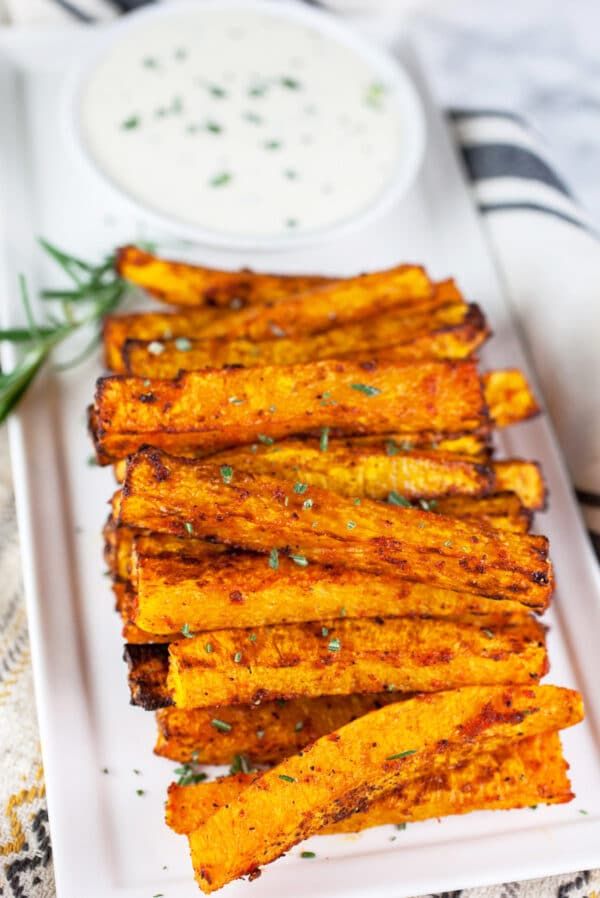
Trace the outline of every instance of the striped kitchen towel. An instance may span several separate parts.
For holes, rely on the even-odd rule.
[[[494,109],[454,109],[448,114],[472,184],[475,200],[482,214],[513,311],[543,391],[547,409],[556,429],[596,552],[600,558],[600,247],[598,234],[548,160],[541,136],[516,114]]]

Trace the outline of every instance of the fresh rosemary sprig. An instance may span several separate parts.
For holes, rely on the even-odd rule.
[[[114,311],[123,298],[126,290],[125,282],[115,272],[112,255],[96,266],[64,252],[45,240],[40,240],[41,247],[57,263],[73,284],[71,289],[45,290],[40,294],[43,301],[59,303],[60,315],[48,314],[42,322],[36,321],[32,312],[25,278],[20,274],[19,286],[28,326],[0,330],[0,341],[22,345],[22,354],[11,372],[0,372],[0,424],[5,420],[21,399],[58,344],[62,343],[83,327],[90,327],[93,331],[92,339],[83,351],[67,362],[57,366],[62,370],[73,366],[88,356],[100,340],[99,325],[104,316]]]

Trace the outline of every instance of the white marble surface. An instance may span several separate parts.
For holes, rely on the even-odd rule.
[[[600,217],[600,2],[596,0],[458,0],[417,4],[413,6],[414,29],[437,95],[444,104],[453,105],[506,107],[523,114],[543,135],[545,151],[599,226]]]

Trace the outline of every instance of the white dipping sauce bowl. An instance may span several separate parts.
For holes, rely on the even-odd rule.
[[[174,0],[145,7],[109,25],[100,28],[85,59],[75,66],[66,84],[64,110],[68,140],[91,174],[99,179],[148,225],[202,245],[223,249],[286,250],[319,244],[365,227],[396,204],[414,181],[424,153],[425,141],[425,119],[420,99],[409,76],[396,60],[381,49],[363,41],[356,32],[328,14],[302,4],[268,0]],[[234,226],[223,231],[199,225],[157,208],[116,180],[103,166],[86,141],[83,119],[83,102],[86,90],[97,68],[123,38],[135,37],[135,32],[187,13],[198,15],[212,10],[250,12],[282,18],[289,23],[310,28],[349,51],[370,68],[375,79],[386,85],[386,101],[403,124],[402,137],[391,175],[371,201],[353,213],[320,227],[284,231],[272,234],[237,233]],[[182,141],[189,140],[182,132]]]

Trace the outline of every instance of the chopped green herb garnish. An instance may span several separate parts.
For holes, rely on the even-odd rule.
[[[209,653],[213,653],[214,650],[213,645],[211,642],[207,642],[204,647],[206,653],[211,654]]]
[[[179,337],[174,340],[176,350],[186,352],[191,350],[192,346],[191,342],[188,338],[184,337]]]
[[[277,548],[273,548],[269,555],[269,559],[268,563],[270,568],[274,570],[277,570],[279,566],[279,553]]]
[[[145,68],[154,69],[158,68],[158,60],[153,57],[145,57],[142,62],[142,63]]]
[[[288,775],[283,774],[279,774],[279,778],[285,782],[294,783],[297,781],[295,778]]]
[[[194,635],[191,631],[188,623],[185,623],[181,629],[181,631],[182,635],[186,638],[192,638],[195,636]]]
[[[361,504],[361,499],[357,497],[353,500],[353,504],[356,506],[360,506]]]
[[[300,482],[296,482],[293,488],[295,493],[300,494],[302,494],[306,492],[308,488],[308,484]]]
[[[225,484],[231,484],[233,477],[233,468],[229,465],[221,465],[220,470],[221,475],[222,479]]]
[[[212,84],[207,87],[208,91],[213,97],[221,99],[227,97],[227,92],[224,88],[216,84]]]
[[[298,174],[296,170],[292,169],[286,169],[284,172],[285,177],[290,180],[295,180],[298,178]]]
[[[341,647],[341,643],[338,637],[334,637],[328,644],[327,649],[332,652],[336,652],[340,651]]]
[[[377,109],[381,108],[384,96],[386,92],[385,85],[380,82],[373,82],[368,87],[365,96],[365,104],[373,108]]]
[[[321,629],[321,635],[324,637],[328,636],[329,632],[329,630],[327,627],[323,626]]]
[[[587,810],[583,809],[579,809],[579,813],[583,815],[588,815],[589,813]]]
[[[124,130],[132,130],[137,128],[141,124],[141,120],[139,116],[133,115],[126,119],[121,123],[121,128]]]
[[[293,562],[302,567],[308,566],[308,562],[307,558],[303,555],[299,554],[290,554],[290,558]]]
[[[227,733],[232,730],[232,725],[229,723],[214,717],[211,721],[211,725],[216,729],[221,732]]]
[[[351,388],[357,391],[362,393],[367,396],[371,397],[379,395],[381,393],[380,389],[371,385],[360,383],[351,383]]]
[[[228,402],[233,405],[239,405],[243,404],[245,400],[234,396],[228,398]]]
[[[261,97],[265,95],[267,91],[267,84],[256,84],[250,87],[248,91],[248,95],[252,97]]]
[[[320,450],[325,453],[328,449],[329,433],[330,427],[323,427],[321,431],[320,440]]]
[[[251,633],[248,635],[248,639],[251,643],[255,643],[257,640],[257,634],[255,633]]]
[[[391,457],[396,455],[399,451],[398,445],[393,438],[385,441],[385,450],[387,455]]]
[[[147,351],[151,354],[157,356],[162,354],[165,350],[164,344],[159,341],[151,341],[147,347]]]
[[[221,172],[213,177],[209,182],[209,186],[214,187],[219,187],[227,185],[232,179],[232,175],[227,172]]]
[[[351,530],[355,528],[357,526],[355,521],[351,520],[348,520],[346,525],[347,527],[347,529]]]
[[[301,86],[300,82],[296,79],[292,77],[288,76],[283,76],[280,80],[281,85],[286,88],[292,90],[299,90]]]
[[[265,730],[263,729],[259,729],[256,731],[256,735],[257,739],[261,740],[263,739],[265,734]]]
[[[233,659],[234,663],[238,664],[242,662],[242,652],[238,651],[234,654]]]
[[[109,772],[108,768],[107,767],[105,767],[101,769],[103,774],[108,774]]]
[[[401,759],[412,755],[416,753],[416,750],[407,750],[387,757],[386,760],[392,760]]]
[[[402,831],[406,829],[407,824],[405,823],[399,823],[395,825],[396,830]]]
[[[141,796],[142,796],[145,794],[145,790],[141,789],[137,789],[136,791],[136,795]]]
[[[297,721],[294,728],[296,732],[299,732],[303,730],[304,726],[304,721]]]
[[[183,786],[198,783],[206,780],[207,776],[205,772],[198,770],[195,764],[185,763],[174,770],[174,774],[178,777],[177,784]]]
[[[493,631],[487,628],[483,628],[482,631],[487,637],[491,639],[495,637]]]
[[[309,498],[307,498],[303,503],[303,508],[306,510],[311,509],[313,506],[313,500]]]
[[[252,769],[253,769],[249,760],[245,754],[236,754],[233,759],[230,769],[230,774],[234,775],[241,772],[245,774],[250,773]]]
[[[223,127],[218,123],[214,121],[210,120],[205,122],[204,129],[209,132],[215,134],[219,134],[223,132]]]
[[[264,142],[263,147],[269,150],[276,150],[281,148],[282,144],[280,140],[271,139]]]
[[[316,853],[311,851],[306,851],[306,850],[301,852],[300,856],[304,859],[311,859],[316,857]]]
[[[189,535],[193,535],[194,533],[194,528],[192,523],[187,521],[184,524],[184,528]]]
[[[409,500],[399,494],[395,491],[391,491],[388,495],[387,499],[388,503],[393,505],[410,508],[412,506]]]
[[[386,689],[389,692],[395,692],[397,688],[395,685],[396,684],[387,684]]]
[[[444,546],[448,548],[450,548],[454,545],[453,544],[451,540],[445,540],[443,543]]]
[[[347,616],[347,611],[345,607],[343,606],[342,606],[339,611],[340,617],[344,618],[345,617]]]
[[[257,125],[262,123],[263,118],[255,112],[250,111],[244,113],[243,118],[247,121],[253,124]]]
[[[98,462],[96,456],[92,455],[89,455],[87,459],[87,465],[90,466],[97,466]]]
[[[294,228],[298,226],[298,219],[294,218],[288,218],[285,223],[287,228]]]
[[[265,445],[273,445],[275,441],[273,438],[263,434],[258,434],[257,438],[258,438],[259,441]]]
[[[419,503],[422,509],[426,511],[430,511],[434,510],[437,505],[438,504],[436,500],[432,500],[420,499]]]

